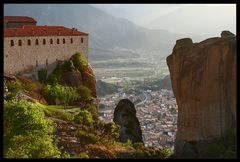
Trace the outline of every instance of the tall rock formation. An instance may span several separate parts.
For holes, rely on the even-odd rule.
[[[120,142],[127,142],[127,140],[131,140],[133,143],[138,142],[142,142],[143,144],[142,136],[142,132],[140,126],[140,124],[136,116],[136,111],[134,105],[130,100],[126,99],[121,99],[123,100],[120,100],[114,111],[114,117],[113,121],[117,124],[120,125],[120,131],[119,138]]]
[[[175,154],[182,156],[187,150],[190,152],[187,145],[197,141],[199,148],[195,148],[194,154],[197,156],[201,156],[201,148],[204,144],[198,141],[206,141],[223,136],[228,130],[232,130],[236,131],[236,36],[228,31],[223,31],[220,37],[210,38],[198,43],[193,43],[190,38],[181,39],[176,41],[176,45],[173,49],[172,54],[167,57],[167,62],[170,72],[173,91],[177,101],[178,107],[178,129],[176,137]]]

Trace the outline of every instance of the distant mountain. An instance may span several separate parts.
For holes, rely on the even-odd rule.
[[[195,34],[202,33],[201,38],[212,36],[219,36],[219,33],[224,30],[230,30],[231,32],[236,33],[236,7],[227,5],[221,6],[215,6],[197,5],[188,6],[182,7],[178,9],[167,14],[161,16],[149,23],[147,27],[154,29],[167,29],[172,32]]]
[[[117,57],[139,57],[139,54],[135,52],[130,52],[126,50],[136,50],[136,49],[145,51],[146,56],[152,53],[160,55],[168,55],[171,51],[176,40],[177,39],[184,37],[184,35],[171,33],[165,30],[151,30],[138,26],[131,22],[126,19],[121,18],[117,18],[98,9],[90,5],[84,4],[32,4],[4,4],[4,15],[19,15],[30,16],[34,18],[38,21],[38,25],[62,25],[70,28],[74,27],[84,32],[90,33],[89,38],[89,59],[105,59]]]

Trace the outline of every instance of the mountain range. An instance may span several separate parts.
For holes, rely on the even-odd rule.
[[[70,4],[66,5],[62,4],[4,4],[4,16],[30,16],[37,20],[38,25],[59,25],[71,28],[78,28],[80,31],[89,33],[89,58],[93,60],[106,59],[136,57],[140,57],[139,51],[144,55],[148,55],[152,54],[164,57],[170,53],[176,40],[187,36],[183,34],[172,33],[166,30],[154,29],[149,29],[136,25],[127,19],[115,17],[91,5],[85,4]]]

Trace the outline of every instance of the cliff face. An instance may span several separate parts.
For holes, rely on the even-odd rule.
[[[138,120],[136,116],[136,111],[134,105],[130,100],[126,99],[121,99],[123,100],[120,100],[114,111],[114,117],[113,121],[117,124],[120,125],[120,129],[119,138],[120,142],[127,142],[128,139],[132,141],[133,142],[143,142],[142,138],[142,134],[139,121]]]
[[[81,72],[77,71],[65,72],[67,73],[62,74],[61,79],[61,83],[69,86],[78,87],[82,85],[86,86],[87,87],[91,90],[92,96],[96,98],[96,78],[92,69],[90,65],[88,65],[88,66],[85,70]]]
[[[211,38],[199,43],[193,43],[190,38],[188,38],[177,40],[175,47],[173,49],[172,54],[167,57],[167,62],[170,72],[173,91],[177,101],[178,107],[178,130],[176,140],[176,153],[181,154],[184,143],[191,141],[209,140],[215,137],[222,137],[227,130],[236,130],[236,37],[231,33],[227,31],[223,31],[221,37]]]

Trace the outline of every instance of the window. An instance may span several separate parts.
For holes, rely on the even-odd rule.
[[[14,46],[14,40],[11,40],[10,43],[11,46]]]
[[[21,46],[22,46],[22,41],[20,40],[18,40],[18,45]]]
[[[46,42],[46,39],[43,39],[43,43],[45,46]]]
[[[83,38],[81,38],[81,43],[83,43]]]
[[[46,65],[48,65],[48,59],[46,59]]]
[[[31,43],[31,40],[29,38],[28,40],[28,44],[30,47]]]
[[[57,39],[57,44],[59,44],[59,39]]]
[[[50,39],[50,44],[53,44],[53,39]]]
[[[38,39],[36,39],[35,44],[38,45],[39,44]]]
[[[36,60],[36,67],[38,67],[38,60]]]
[[[65,38],[63,38],[63,44],[65,44]]]
[[[71,38],[70,42],[73,43],[73,38]]]

